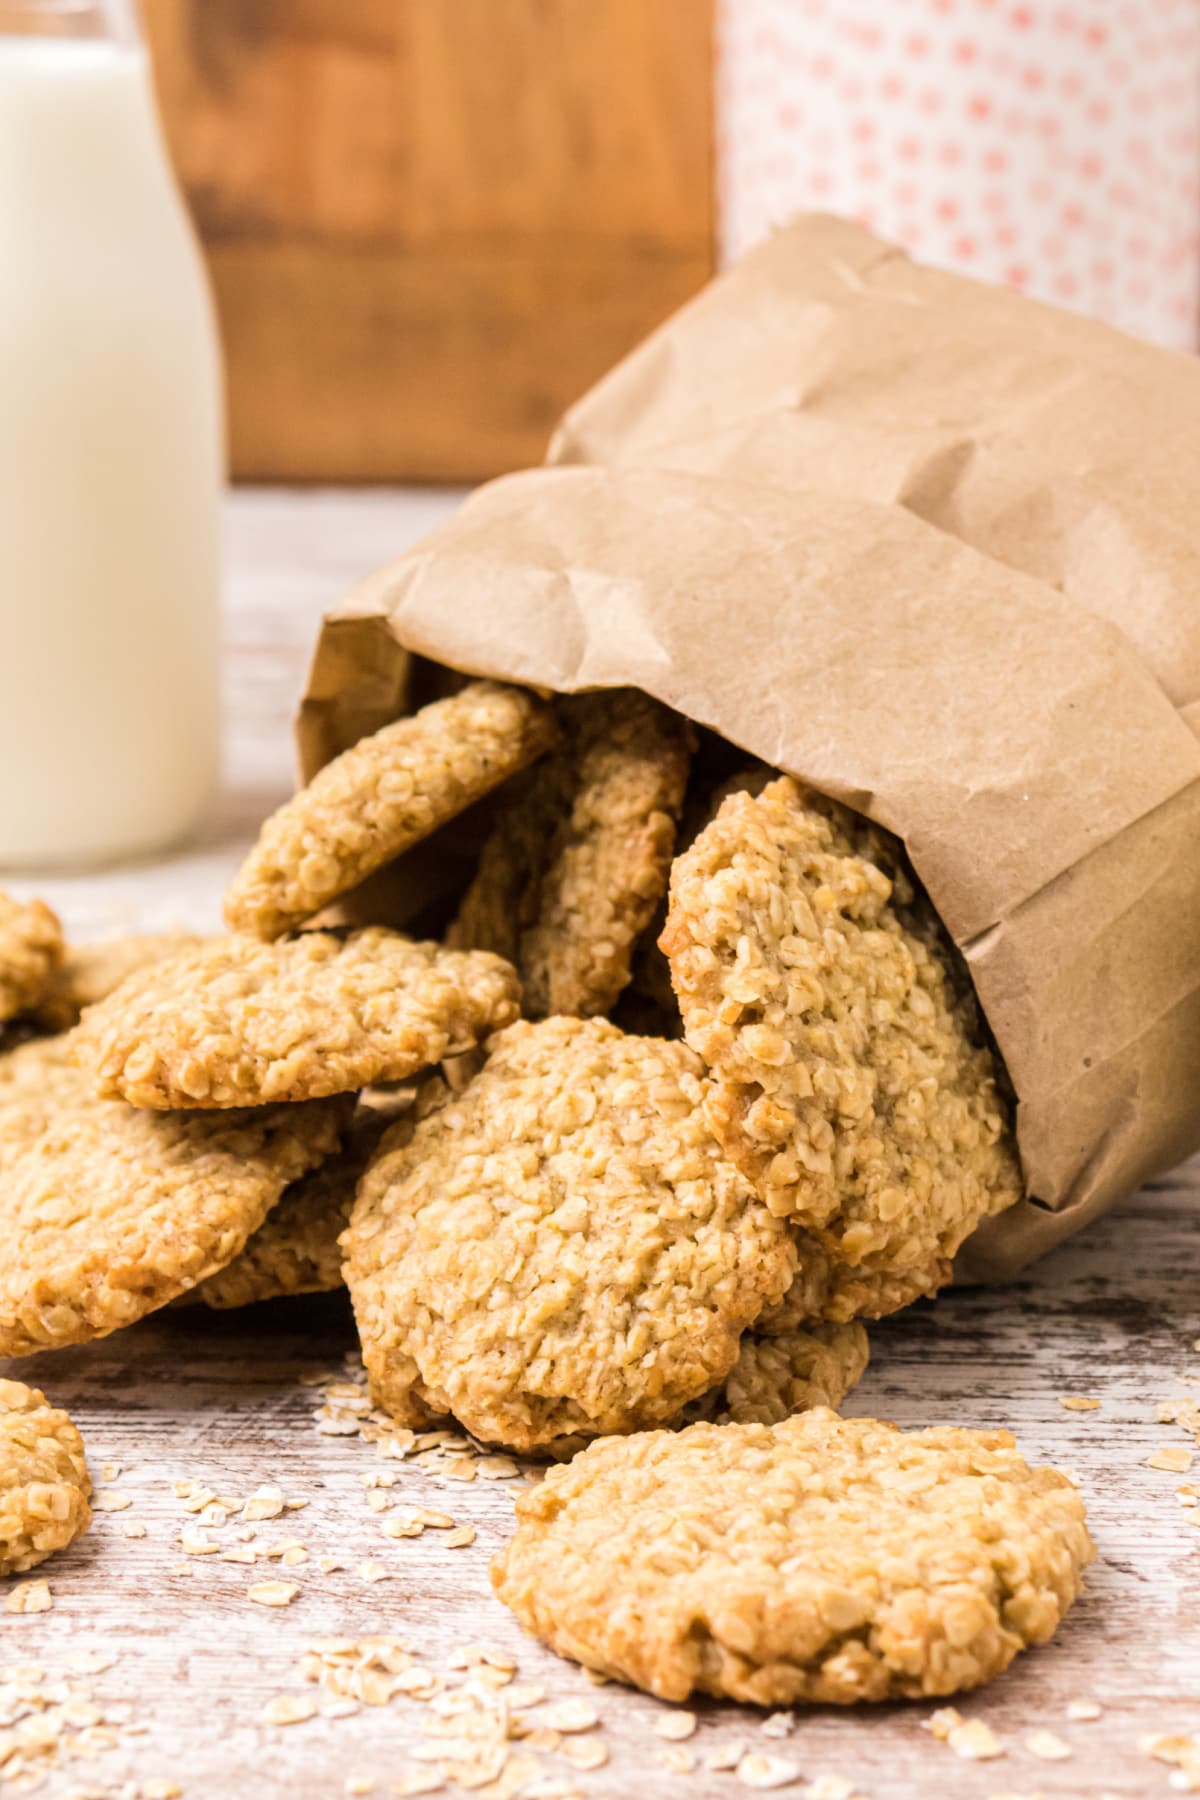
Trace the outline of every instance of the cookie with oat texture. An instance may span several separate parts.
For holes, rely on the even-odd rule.
[[[836,1324],[810,1319],[788,1331],[767,1336],[756,1326],[742,1338],[737,1361],[721,1387],[686,1410],[686,1420],[773,1424],[789,1416],[821,1405],[836,1410],[865,1373],[870,1356],[866,1331],[859,1322]]]
[[[516,1535],[492,1564],[493,1587],[527,1630],[564,1656],[674,1702],[696,1692],[770,1706],[944,1696],[978,1686],[1002,1672],[1020,1651],[1049,1640],[1082,1587],[1082,1572],[1093,1557],[1081,1496],[1064,1473],[1026,1464],[1009,1432],[942,1428],[914,1432],[817,1408],[771,1424],[697,1424],[677,1433],[656,1430],[594,1444],[518,1498]]]
[[[1021,1198],[1021,1176],[994,1055],[985,1040],[971,987],[933,910],[911,881],[898,850],[878,829],[784,777],[755,794],[736,793],[674,865],[667,925],[659,942],[669,959],[687,1038],[711,1071],[706,1110],[719,1142],[772,1209],[814,1235],[834,1265],[838,1318],[887,1313],[945,1283],[953,1256],[975,1225]]]
[[[203,941],[198,935],[179,930],[111,938],[67,947],[63,962],[55,971],[31,1013],[31,1021],[42,1029],[54,1032],[70,1030],[86,1008],[108,997],[130,974],[191,949]]]
[[[238,1256],[204,1281],[187,1297],[217,1310],[234,1309],[275,1298],[336,1290],[344,1286],[340,1237],[349,1220],[357,1185],[386,1132],[391,1128],[393,1143],[405,1140],[419,1120],[443,1105],[451,1090],[439,1075],[424,1080],[402,1115],[360,1104],[341,1151],[289,1187]]]
[[[337,1150],[349,1110],[343,1099],[208,1114],[151,1112],[97,1097],[89,1078],[69,1060],[66,1037],[33,1041],[0,1058],[0,1210],[7,1240],[0,1268],[0,1355],[18,1356],[106,1335],[165,1305],[237,1256],[287,1186]]]
[[[91,1486],[81,1435],[66,1413],[49,1405],[43,1392],[17,1381],[0,1379],[0,1576],[29,1570],[72,1541],[89,1527]]]
[[[635,689],[577,695],[556,703],[563,736],[561,746],[503,795],[474,879],[462,901],[448,940],[458,946],[491,950],[515,963],[521,976],[527,1017],[606,1014],[629,982],[634,948],[665,891],[694,740],[689,722]]]
[[[130,976],[110,998],[91,1008],[71,1037],[76,1056],[91,1071],[100,1093],[145,1108],[223,1108],[300,1101],[406,1079],[443,1059],[464,1052],[518,1016],[520,989],[514,970],[499,958],[480,952],[454,952],[376,926],[342,935],[316,931],[269,943],[245,935],[217,939]]]
[[[228,927],[270,939],[291,931],[535,760],[555,742],[556,730],[551,707],[528,690],[491,681],[477,681],[365,737],[323,767],[306,786],[266,821],[254,846],[227,893],[224,911]]]
[[[404,1425],[452,1415],[480,1439],[520,1450],[549,1449],[562,1437],[628,1431],[669,1418],[724,1379],[735,1362],[742,1333],[791,1280],[795,1262],[789,1234],[722,1156],[703,1121],[700,1062],[682,1044],[625,1035],[605,1021],[558,1018],[514,1025],[496,1039],[481,1074],[401,1144],[386,1142],[361,1183],[344,1244],[345,1272],[377,1401]]]
[[[64,948],[61,926],[56,915],[44,902],[36,899],[24,905],[0,891],[0,1024],[32,1008],[45,992],[63,960]]]

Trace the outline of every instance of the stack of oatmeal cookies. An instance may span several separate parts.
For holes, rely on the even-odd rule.
[[[492,1578],[525,1625],[566,1654],[671,1698],[696,1689],[764,1703],[948,1693],[986,1679],[1055,1629],[1092,1554],[1077,1492],[1057,1471],[1028,1469],[1005,1434],[948,1429],[911,1434],[833,1413],[867,1365],[866,1321],[938,1291],[969,1232],[1023,1192],[1004,1075],[955,950],[893,840],[861,818],[739,754],[636,690],[551,699],[491,681],[474,681],[355,744],[270,819],[226,898],[227,937],[143,939],[67,952],[48,908],[0,902],[0,1175],[8,1237],[0,1268],[0,1350],[11,1357],[107,1334],[174,1300],[227,1307],[347,1284],[375,1397],[403,1425],[453,1418],[480,1442],[563,1463],[519,1505],[520,1528]],[[87,1474],[75,1429],[36,1392],[10,1381],[0,1392],[0,1570],[24,1569],[87,1525]],[[348,927],[336,909],[361,884],[454,821],[470,828],[471,873],[418,941],[377,922]]]

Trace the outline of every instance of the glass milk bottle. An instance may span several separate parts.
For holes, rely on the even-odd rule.
[[[0,869],[96,864],[154,852],[182,839],[196,826],[214,785],[217,763],[218,508],[223,474],[221,379],[216,332],[200,259],[159,133],[148,61],[130,0],[0,0]]]

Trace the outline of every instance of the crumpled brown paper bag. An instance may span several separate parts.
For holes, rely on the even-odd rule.
[[[897,832],[966,959],[1018,1097],[1017,1132],[1029,1199],[976,1234],[959,1260],[966,1278],[1006,1276],[1200,1142],[1200,742],[1200,564],[1187,524],[1200,518],[1200,369],[1092,324],[913,265],[853,226],[815,218],[782,233],[683,311],[568,414],[551,454],[560,462],[608,464],[525,472],[482,488],[450,523],[356,590],[326,618],[298,728],[306,770],[419,700],[433,663],[564,691],[633,684]],[[425,861],[396,864],[392,879],[426,892]]]

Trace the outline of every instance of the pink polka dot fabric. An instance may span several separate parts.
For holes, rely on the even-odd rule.
[[[1177,349],[1200,344],[1200,0],[718,0],[718,189],[722,260],[733,260],[782,220],[805,209],[829,210],[857,219],[927,262],[1010,285]]]

